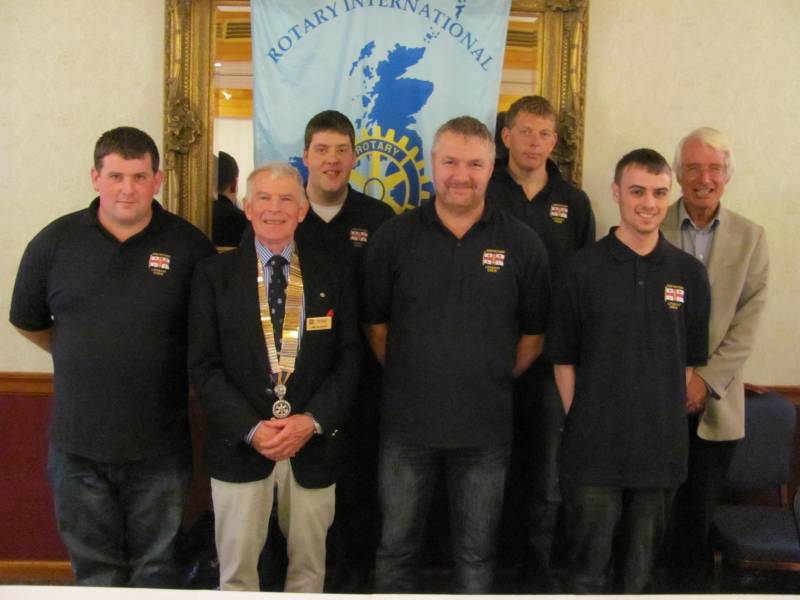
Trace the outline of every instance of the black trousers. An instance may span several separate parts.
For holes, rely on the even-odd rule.
[[[709,543],[709,531],[714,512],[719,504],[723,490],[728,469],[732,460],[737,441],[710,441],[699,438],[697,434],[698,416],[693,414],[689,419],[690,450],[687,479],[677,492],[673,509],[672,523],[670,535],[669,568],[672,580],[690,586],[684,591],[691,591],[692,584],[698,584],[697,591],[704,591],[711,575],[712,559]]]

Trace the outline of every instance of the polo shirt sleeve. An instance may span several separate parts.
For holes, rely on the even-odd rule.
[[[397,227],[392,227],[396,221],[382,225],[376,232],[366,248],[364,267],[364,321],[369,324],[377,324],[388,323],[391,315],[391,302],[393,290],[394,278],[392,272],[393,252],[396,248],[394,231]]]
[[[578,364],[580,352],[581,324],[578,297],[577,275],[571,260],[559,280],[554,297],[553,308],[546,337],[545,354],[549,361],[555,364]]]
[[[527,246],[529,250],[523,269],[521,291],[519,320],[521,333],[525,335],[536,335],[545,333],[549,316],[551,297],[551,289],[547,253],[543,244],[536,233],[533,233]]]
[[[709,337],[710,301],[710,286],[706,270],[699,262],[695,261],[697,267],[693,272],[693,284],[690,295],[687,295],[686,306],[686,347],[687,366],[696,367],[706,365],[708,360]]]
[[[12,296],[10,312],[10,322],[18,328],[29,331],[40,331],[48,329],[53,326],[53,320],[47,297],[48,279],[50,268],[50,258],[51,252],[50,245],[45,242],[45,237],[42,232],[31,241],[26,248],[20,263]]]

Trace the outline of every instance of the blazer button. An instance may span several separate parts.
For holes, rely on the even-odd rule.
[[[265,393],[268,398],[272,397],[274,395],[274,391],[270,388],[269,387],[265,389]]]

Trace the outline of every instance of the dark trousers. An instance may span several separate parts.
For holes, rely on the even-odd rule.
[[[376,552],[380,535],[380,517],[377,481],[378,451],[378,418],[376,409],[379,395],[376,391],[368,395],[363,391],[359,397],[358,413],[345,433],[345,446],[336,486],[336,513],[328,535],[329,561],[325,591],[333,593],[371,593],[374,587],[373,576]]]
[[[614,591],[636,594],[641,593],[650,580],[656,551],[663,537],[674,492],[672,489],[644,489],[598,486],[566,485],[562,484],[568,551],[568,570],[564,588],[566,593],[587,594],[599,594],[606,591],[612,567],[615,575]]]
[[[518,450],[521,485],[524,495],[522,503],[525,510],[529,559],[525,565],[524,593],[556,593],[556,580],[551,567],[553,548],[561,503],[557,459],[565,415],[558,390],[552,377],[539,375],[535,376],[529,371],[518,383],[516,393]]]
[[[450,508],[454,578],[453,593],[487,594],[491,592],[498,531],[510,450],[509,445],[501,445],[460,448],[436,448],[406,444],[386,440],[382,442],[379,463],[379,491],[383,518],[381,539],[376,559],[376,588],[379,593],[412,593],[417,591],[418,562],[429,510],[440,468],[444,470]]]
[[[707,585],[710,580],[712,559],[709,543],[709,533],[713,514],[719,503],[737,441],[710,441],[699,438],[697,434],[698,416],[692,415],[689,420],[690,449],[687,481],[678,489],[673,510],[671,538],[670,565],[671,578],[685,586],[685,591],[707,591]]]
[[[58,528],[69,554],[78,585],[92,586],[175,587],[177,583],[174,555],[174,546],[181,524],[190,471],[188,456],[182,453],[127,463],[99,463],[58,449],[50,445],[48,460],[48,473],[53,492]]]

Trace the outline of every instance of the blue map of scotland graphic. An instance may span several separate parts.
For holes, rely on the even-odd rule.
[[[434,89],[433,82],[406,76],[407,71],[424,59],[426,47],[407,47],[397,43],[385,53],[385,58],[376,57],[376,43],[370,40],[361,50],[357,60],[353,61],[348,76],[361,78],[361,95],[355,99],[364,111],[353,120],[358,133],[357,153],[358,161],[353,180],[367,192],[387,202],[398,212],[416,206],[430,195],[432,187],[424,172],[424,145],[416,126],[418,113],[424,108]]]

